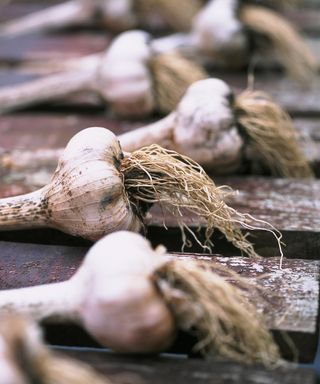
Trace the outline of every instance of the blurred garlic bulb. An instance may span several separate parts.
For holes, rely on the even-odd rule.
[[[201,67],[177,54],[154,54],[150,44],[151,38],[148,33],[141,31],[130,31],[117,36],[105,54],[90,60],[82,59],[80,66],[64,73],[48,76],[25,84],[0,88],[0,113],[24,107],[52,101],[79,92],[93,92],[100,96],[111,108],[118,115],[128,117],[138,117],[145,116],[157,110],[163,113],[168,113],[174,108],[189,85],[198,80],[207,77],[206,73]]]
[[[83,363],[64,357],[58,355],[52,352],[43,344],[42,337],[40,330],[36,324],[17,314],[11,314],[6,316],[2,316],[0,320],[0,384],[29,384],[37,382],[44,384],[85,384],[89,383],[96,384],[110,384],[111,382],[99,375],[90,367]]]
[[[229,86],[221,80],[212,78],[196,82],[190,86],[180,101],[176,109],[166,117],[154,123],[128,132],[118,137],[122,147],[126,151],[131,152],[155,143],[165,148],[173,150],[191,158],[206,169],[217,174],[226,174],[243,170],[247,166],[263,171],[268,170],[273,174],[277,176],[301,178],[314,176],[307,159],[299,146],[298,135],[288,114],[265,93],[257,91],[244,91],[238,95],[234,94]],[[0,158],[0,163],[4,168],[30,172],[56,164],[62,152],[61,148],[33,151],[15,151],[11,153],[4,153]]]
[[[169,0],[70,0],[61,4],[27,15],[23,17],[5,22],[0,25],[0,36],[10,37],[40,31],[57,30],[68,27],[85,25],[95,23],[93,24],[117,31],[129,29],[139,26],[147,26],[152,27],[158,24],[154,16],[155,13],[164,23],[175,29],[187,29],[192,18],[202,5],[202,0],[189,0],[187,4],[184,0],[177,0],[173,2]],[[180,11],[183,6],[183,12]]]
[[[252,245],[241,231],[241,227],[250,229],[261,226],[261,222],[249,215],[240,213],[227,205],[224,199],[232,193],[229,187],[217,187],[200,165],[189,158],[171,150],[167,150],[157,145],[148,146],[123,156],[118,140],[111,132],[103,128],[89,128],[80,132],[72,138],[62,155],[51,181],[44,187],[37,191],[25,195],[0,199],[0,230],[11,230],[23,228],[44,227],[56,228],[70,234],[92,240],[96,240],[111,232],[121,230],[140,231],[147,210],[156,202],[175,219],[182,230],[192,231],[185,222],[185,218],[181,211],[188,212],[202,221],[205,227],[205,239],[203,247],[210,249],[212,242],[211,237],[215,228],[219,229],[229,241],[248,255],[257,256]],[[274,233],[278,243],[282,235]]]
[[[92,128],[83,131],[70,140],[60,160],[57,168],[49,184],[38,191],[25,195],[0,200],[0,229],[5,230],[19,228],[29,228],[43,226],[53,227],[74,235],[95,240],[109,232],[125,229],[136,231],[140,230],[140,222],[127,200],[124,190],[122,177],[118,169],[124,155],[115,136],[107,130],[100,128]]]
[[[262,320],[237,288],[233,287],[222,278],[205,267],[203,263],[183,260],[171,260],[165,255],[162,247],[153,250],[148,242],[139,235],[127,232],[117,232],[103,238],[90,249],[82,265],[72,278],[65,282],[0,292],[0,310],[5,313],[19,313],[26,314],[35,320],[75,322],[83,326],[98,342],[119,352],[132,353],[157,353],[166,349],[172,344],[179,329],[195,332],[199,339],[198,347],[204,353],[213,351],[231,359],[248,363],[260,362],[267,365],[276,363],[279,359],[279,352]],[[224,268],[223,273],[228,276],[228,270]],[[230,273],[234,280],[237,275]]]
[[[270,53],[278,61],[291,76],[298,80],[307,81],[316,74],[318,64],[313,54],[303,39],[291,24],[277,12],[260,5],[255,5],[237,0],[210,0],[197,14],[193,19],[192,25],[189,34],[178,34],[158,39],[153,42],[153,48],[159,52],[167,52],[171,50],[179,51],[192,56],[202,55],[205,62],[209,64],[235,67],[239,68],[248,64],[252,55],[257,52],[263,57],[270,57]]]

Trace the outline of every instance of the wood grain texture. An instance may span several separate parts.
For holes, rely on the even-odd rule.
[[[89,114],[67,113],[57,113],[17,114],[0,117],[0,177],[7,175],[14,182],[25,180],[28,185],[28,179],[38,180],[37,174],[52,173],[57,163],[54,157],[50,157],[47,150],[51,150],[55,148],[64,148],[72,136],[81,130],[90,126],[100,126],[108,128],[118,135],[145,125],[153,120],[129,122],[113,118],[104,113]],[[316,175],[320,176],[320,118],[297,118],[292,120],[297,130],[300,142],[300,146],[306,157],[312,165]],[[33,150],[37,150],[37,162],[32,160]],[[11,170],[15,172],[9,176]],[[35,186],[40,185],[36,181]],[[45,179],[41,177],[39,181]]]
[[[312,356],[315,352],[317,339],[319,307],[319,279],[320,261],[292,260],[284,260],[283,269],[279,268],[279,258],[257,259],[252,259],[240,257],[233,257],[229,258],[211,255],[178,253],[171,256],[186,259],[195,259],[204,261],[214,268],[214,262],[230,267],[242,276],[259,283],[262,287],[261,293],[251,289],[248,293],[248,298],[265,317],[268,327],[276,332],[277,337],[283,342],[280,336],[281,331],[287,331],[299,345],[299,349],[304,356]],[[0,289],[9,289],[27,286],[64,281],[71,277],[79,266],[88,247],[54,246],[47,245],[0,242],[1,255],[0,262]]]
[[[244,177],[215,178],[217,185],[230,185],[237,193],[227,203],[243,213],[248,213],[258,219],[267,221],[283,233],[283,240],[286,245],[283,249],[285,256],[295,258],[320,259],[320,181],[299,181],[280,179]],[[149,236],[166,245],[168,249],[176,251],[181,249],[181,234],[175,218],[166,215],[165,221],[168,231],[163,226],[163,216],[161,208],[155,204],[147,215],[146,223]],[[19,193],[25,193],[35,188],[35,183],[41,183],[41,177],[48,179],[48,173],[44,174],[38,173],[26,177],[24,172],[0,176],[0,197],[5,197]],[[251,233],[250,241],[254,243],[258,253],[264,256],[273,256],[279,254],[277,242],[271,233],[263,230],[256,229],[247,232]],[[214,250],[223,254],[232,255],[236,251],[218,232],[213,234]],[[51,231],[38,237],[39,230],[35,231],[19,231],[19,240],[12,240],[32,242],[41,240],[50,241]],[[194,228],[204,226],[204,222],[184,212],[184,221]],[[1,232],[0,239],[8,240],[17,239],[16,232]],[[61,234],[58,238],[64,243],[71,241],[72,237]],[[195,244],[191,251],[198,251],[199,247]],[[264,224],[258,223],[258,227],[267,228]],[[200,233],[200,237],[204,234]]]
[[[139,358],[120,356],[116,356],[107,352],[84,351],[80,350],[76,351],[55,349],[58,352],[75,359],[88,363],[98,371],[118,384],[144,384],[148,383],[161,384],[165,382],[175,384],[234,384],[238,383],[247,384],[299,384],[303,382],[305,384],[315,384],[316,380],[311,370],[298,368],[293,366],[288,366],[284,368],[272,370],[267,370],[259,366],[254,367],[221,361],[204,361],[197,359],[178,358],[175,356],[148,357]]]

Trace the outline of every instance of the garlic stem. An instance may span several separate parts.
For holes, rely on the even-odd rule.
[[[169,149],[173,149],[172,138],[176,113],[174,112],[163,119],[145,126],[126,133],[118,136],[120,142],[123,149],[128,152],[132,152],[146,146],[156,143],[164,147]]]
[[[48,149],[26,150],[19,150],[5,151],[7,150],[0,151],[0,169],[11,169],[16,171],[23,170],[27,170],[38,169],[42,167],[42,166],[47,168],[51,166],[55,167],[57,164],[60,157],[62,156],[64,149],[60,148],[46,148]]]
[[[81,71],[70,72],[54,75],[28,83],[20,85],[4,87],[0,89],[0,113],[2,113],[15,109],[33,105],[39,103],[51,101],[80,91],[92,88],[92,83],[95,75],[95,71],[91,70]]]
[[[196,47],[193,41],[191,33],[177,33],[167,36],[153,39],[151,43],[152,49],[157,53],[164,53],[173,51],[177,51],[187,56],[195,56]]]
[[[4,291],[0,292],[0,312],[22,313],[35,320],[68,321],[81,322],[89,333],[101,343],[114,349],[125,352],[156,352],[166,347],[172,340],[174,332],[174,324],[172,316],[165,302],[156,289],[150,275],[156,266],[163,262],[162,258],[153,251],[142,237],[127,232],[118,232],[104,238],[93,246],[88,253],[81,267],[69,281],[50,285]]]
[[[4,23],[0,26],[0,36],[4,36],[13,37],[20,34],[25,34],[41,30],[56,29],[74,25],[78,25],[87,21],[88,19],[88,6],[85,2],[77,0],[72,0],[62,4],[50,7],[41,11],[25,16],[16,20],[12,20]]]
[[[46,224],[48,219],[47,215],[48,213],[45,201],[43,198],[43,194],[46,189],[44,188],[37,191],[27,194],[19,196],[0,199],[0,226],[1,230],[7,230],[16,229],[16,227],[23,228],[31,228],[40,227]]]
[[[56,322],[60,320],[78,322],[78,316],[77,307],[78,305],[77,300],[71,280],[64,282],[44,285],[24,288],[23,290],[19,289],[15,289],[4,291],[0,291],[0,306],[2,315],[17,313],[24,315],[31,318],[36,321],[51,320]]]
[[[170,260],[162,247],[153,250],[147,240],[136,234],[125,232],[117,232],[103,238],[90,249],[81,266],[72,278],[67,282],[50,285],[0,292],[0,310],[5,313],[22,313],[36,320],[67,321],[74,321],[81,324],[98,342],[119,352],[142,353],[156,353],[164,350],[172,344],[178,330],[192,331],[199,339],[198,348],[204,352],[214,351],[232,359],[249,363],[261,362],[267,365],[273,364],[279,360],[278,349],[263,322],[249,302],[243,299],[241,292],[201,263],[183,260]],[[236,274],[224,269],[222,273],[237,280]],[[240,285],[246,285],[243,280]]]

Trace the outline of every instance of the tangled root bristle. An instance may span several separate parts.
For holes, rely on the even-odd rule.
[[[239,123],[249,137],[254,147],[273,174],[289,178],[310,178],[314,176],[313,172],[304,155],[300,149],[297,137],[297,133],[293,127],[291,119],[287,113],[266,94],[262,92],[247,90],[235,98],[235,111]]]
[[[212,271],[213,268],[202,262],[185,260],[172,260],[157,269],[155,276],[155,280],[158,287],[172,311],[178,327],[186,331],[195,332],[199,341],[195,348],[204,354],[216,353],[227,358],[244,363],[261,363],[267,366],[274,366],[280,362],[280,354],[278,348],[263,321],[254,308],[243,295],[240,289],[230,284],[222,277]],[[223,274],[227,276],[230,271],[233,280],[236,277],[234,272],[224,268]],[[252,284],[247,283],[247,289],[252,289]]]
[[[317,71],[317,64],[316,59],[302,38],[290,23],[277,13],[269,9],[258,6],[243,6],[240,12],[239,18],[247,28],[257,34],[266,37],[279,61],[281,62],[289,74],[298,80],[306,82],[313,78]]]
[[[191,27],[193,18],[201,9],[204,4],[204,0],[187,0],[189,1],[182,0],[178,1],[166,0],[137,0],[136,5],[137,12],[143,17],[147,14],[157,12],[164,17],[169,26],[176,30],[183,31],[188,31]]]
[[[149,64],[153,79],[156,104],[159,111],[165,114],[172,112],[178,104],[188,87],[196,81],[209,77],[205,70],[194,62],[185,58],[177,53],[157,54],[150,60]]]
[[[26,382],[44,384],[85,384],[89,383],[96,384],[110,384],[111,382],[98,374],[89,366],[71,359],[63,357],[59,357],[44,346],[37,328],[35,324],[18,315],[9,315],[1,318],[0,325],[0,334],[3,336],[8,347],[11,359]]]
[[[139,206],[140,203],[147,204],[160,203],[161,207],[176,219],[184,235],[184,230],[189,230],[199,243],[197,237],[185,223],[183,217],[183,211],[187,211],[205,220],[206,224],[205,236],[206,240],[205,244],[201,244],[205,248],[210,249],[212,235],[215,228],[219,229],[230,242],[249,256],[257,256],[252,245],[237,226],[239,225],[247,229],[262,229],[253,224],[262,223],[249,215],[240,213],[226,204],[224,200],[231,192],[231,188],[223,186],[217,187],[201,166],[189,158],[174,151],[167,150],[155,144],[136,151],[130,154],[122,160],[120,170],[124,179],[124,188],[130,202],[134,206]],[[266,229],[274,233],[280,245],[281,235],[276,235],[274,231]]]

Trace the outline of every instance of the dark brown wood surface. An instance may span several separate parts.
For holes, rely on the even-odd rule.
[[[269,258],[253,259],[241,257],[224,257],[204,254],[176,253],[171,257],[202,260],[213,266],[212,262],[227,266],[241,275],[259,284],[263,290],[259,291],[253,290],[248,291],[248,298],[263,315],[269,328],[275,331],[279,339],[283,343],[280,336],[282,331],[288,333],[298,346],[301,360],[310,359],[315,353],[317,341],[319,306],[319,281],[320,261],[310,261],[295,259],[285,259],[281,270],[279,258]],[[20,243],[0,242],[0,289],[9,289],[62,281],[66,280],[72,276],[79,266],[88,248],[84,247],[77,247]]]
[[[267,221],[283,233],[283,240],[286,245],[283,249],[287,257],[295,258],[318,259],[320,246],[320,181],[300,181],[266,178],[220,178],[216,180],[219,185],[230,185],[237,193],[227,202],[233,207],[244,213],[248,213],[258,219]],[[178,251],[181,247],[181,235],[175,219],[166,215],[166,225],[171,230],[167,231],[163,226],[163,217],[161,208],[155,205],[147,216],[148,236],[156,241],[162,242],[171,250]],[[34,188],[34,184],[48,177],[48,173],[44,175],[31,173],[26,177],[24,172],[18,174],[14,172],[0,178],[3,182],[0,186],[0,197],[30,192]],[[251,231],[250,240],[254,242],[257,252],[264,256],[273,256],[279,254],[277,241],[270,232],[257,229]],[[39,241],[38,230],[30,231],[10,232],[0,232],[0,239],[10,240],[15,239],[27,240],[29,242]],[[236,251],[218,232],[213,238],[216,252],[231,255]],[[196,218],[185,214],[185,222],[195,228],[205,224]],[[58,239],[64,243],[77,240],[61,234]],[[47,235],[41,234],[40,239],[50,241],[51,231],[46,231]],[[257,227],[269,228],[262,223],[256,223]],[[199,247],[195,246],[191,250],[198,251]]]
[[[294,181],[265,178],[239,178],[229,177],[216,182],[230,185],[240,191],[229,203],[241,211],[251,213],[260,219],[269,221],[283,232],[283,238],[287,245],[284,249],[287,258],[280,270],[276,241],[269,233],[259,230],[252,231],[251,236],[259,253],[270,258],[255,260],[239,257],[225,258],[195,254],[199,250],[196,246],[189,250],[190,254],[174,254],[179,257],[214,259],[231,267],[242,275],[263,283],[264,289],[260,297],[254,295],[250,297],[264,314],[285,356],[290,359],[294,358],[294,353],[282,332],[286,331],[297,347],[300,361],[311,362],[315,356],[319,324],[320,210],[320,181]],[[191,359],[180,353],[189,354],[194,341],[182,334],[172,352],[180,352],[179,357],[144,358],[120,357],[98,350],[64,351],[68,355],[87,362],[119,383],[137,384],[150,382],[199,383],[205,381],[215,383],[315,383],[314,371],[291,367],[281,370],[267,371],[259,367],[252,367],[224,362],[206,362],[199,359]],[[0,156],[5,151],[63,147],[73,134],[89,126],[105,126],[118,134],[139,126],[146,122],[121,122],[110,116],[100,100],[90,94],[63,99],[52,106],[43,106],[28,111],[0,116]],[[66,280],[76,271],[91,243],[51,230],[0,232],[0,290]],[[65,60],[103,51],[110,43],[112,35],[97,29],[82,29],[52,34],[35,34],[12,39],[0,39],[0,86],[25,82],[41,75],[41,60]],[[283,76],[271,62],[259,63],[255,76],[255,88],[269,92],[284,107],[288,109],[302,137],[308,140],[300,144],[320,175],[320,85],[319,77],[308,87],[304,87]],[[317,57],[320,66],[320,12],[318,0],[305,0],[298,10],[293,8],[285,12],[303,32]],[[55,164],[51,164],[49,168],[30,172],[0,168],[0,197],[20,194],[32,190],[48,177]],[[163,228],[159,208],[154,207],[148,217],[148,228],[147,237],[155,244],[164,243],[171,252],[179,252],[181,245],[181,236],[175,221],[168,218],[168,231]],[[48,326],[45,331],[48,341],[54,344],[73,346],[98,346],[86,334],[76,327],[60,326]],[[5,5],[0,4],[0,22],[45,7],[48,1],[42,3],[37,0],[14,0]],[[232,72],[213,70],[212,75],[221,77],[237,90],[243,90],[247,84],[247,71]],[[223,240],[220,234],[216,232],[214,252],[231,256],[238,255],[237,251]],[[23,70],[19,67],[21,60],[40,63],[39,69]],[[194,226],[202,223],[188,216],[187,221]]]
[[[246,384],[298,384],[302,383],[307,384],[315,383],[316,381],[314,374],[310,369],[298,369],[292,366],[288,366],[283,368],[267,370],[261,367],[250,367],[245,365],[228,363],[221,361],[202,361],[198,359],[188,359],[169,356],[136,358],[123,356],[116,356],[107,352],[85,351],[81,350],[73,351],[58,350],[56,351],[69,357],[78,359],[94,367],[101,373],[112,380],[117,384],[144,384],[149,383],[160,384],[164,383],[181,384],[210,384],[233,384],[237,383]]]

